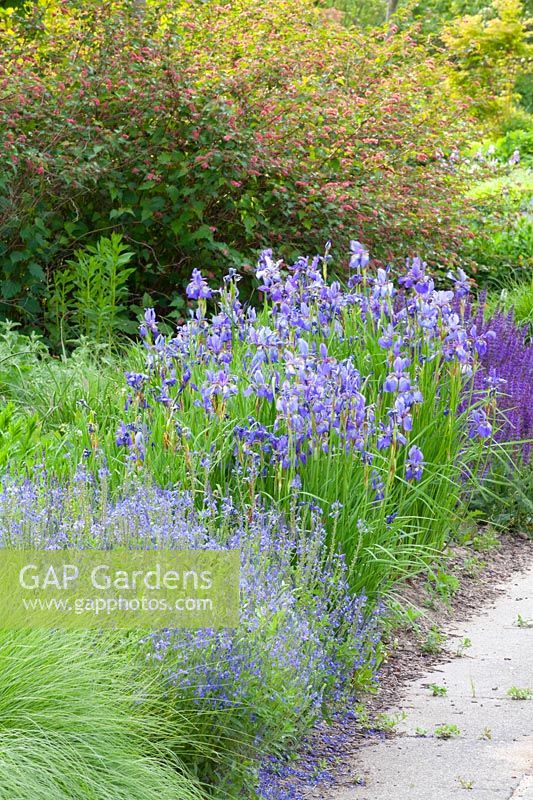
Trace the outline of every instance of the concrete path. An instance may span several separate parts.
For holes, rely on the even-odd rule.
[[[527,627],[527,621],[533,622],[533,570],[510,581],[505,594],[496,599],[488,609],[452,632],[447,649],[456,653],[465,637],[472,642],[462,656],[438,665],[420,679],[409,684],[399,710],[407,715],[397,729],[399,736],[378,742],[358,751],[353,764],[354,781],[361,777],[365,785],[344,786],[324,793],[324,800],[457,800],[533,800],[533,700],[513,700],[506,692],[512,687],[533,689],[533,627]],[[456,725],[460,731],[460,736],[446,740],[435,737],[434,730],[443,725]],[[446,686],[446,696],[433,696],[429,684]],[[522,626],[517,625],[519,614],[523,621]],[[422,737],[417,729],[428,730]]]

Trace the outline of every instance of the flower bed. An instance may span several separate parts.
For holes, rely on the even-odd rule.
[[[330,545],[347,556],[353,590],[376,594],[404,572],[413,570],[431,550],[442,549],[459,499],[463,465],[484,457],[484,443],[492,433],[493,402],[488,394],[472,401],[473,380],[492,333],[480,330],[464,317],[469,284],[463,272],[451,277],[454,290],[438,291],[420,259],[414,259],[396,285],[390,271],[369,269],[369,257],[361,244],[353,242],[348,286],[327,279],[329,256],[299,259],[288,268],[266,251],[262,254],[256,273],[264,300],[262,309],[240,302],[237,273],[230,271],[221,289],[214,292],[196,269],[187,290],[190,299],[197,303],[189,321],[169,336],[160,332],[153,308],[147,310],[140,330],[146,354],[143,366],[127,372],[126,413],[115,442],[124,451],[131,470],[154,474],[159,481],[173,481],[191,489],[224,487],[253,505],[257,497],[269,496],[290,516],[294,497],[311,498],[326,510]],[[460,405],[465,396],[471,397],[465,409]]]
[[[256,506],[251,514],[227,497],[218,502],[208,494],[198,509],[192,493],[134,484],[117,502],[110,502],[99,483],[81,472],[71,485],[60,485],[42,476],[33,480],[5,481],[0,494],[0,540],[2,547],[33,547],[41,549],[138,547],[142,548],[199,549],[238,548],[241,552],[241,618],[237,630],[162,630],[147,637],[141,648],[159,676],[168,712],[180,720],[182,741],[175,754],[201,778],[234,788],[237,780],[253,781],[254,767],[261,753],[279,752],[329,709],[333,710],[358,686],[368,686],[373,679],[378,643],[377,614],[362,597],[350,594],[345,558],[327,551],[326,533],[320,513],[315,507],[310,514],[310,528],[302,523],[296,511],[291,525],[277,512]]]

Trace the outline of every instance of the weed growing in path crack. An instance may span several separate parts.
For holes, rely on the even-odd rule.
[[[405,712],[399,712],[391,715],[388,715],[383,713],[377,715],[372,725],[374,730],[380,731],[388,733],[392,733],[399,724],[405,720],[407,716]]]
[[[457,779],[461,787],[462,788],[468,790],[472,790],[474,785],[473,781],[459,776]]]
[[[479,738],[482,739],[488,740],[492,740],[493,737],[491,728],[485,727],[481,733]]]
[[[434,734],[436,738],[443,739],[447,739],[456,738],[461,735],[461,731],[456,725],[452,724],[442,724],[436,728]]]
[[[446,687],[435,684],[430,684],[428,688],[431,690],[432,694],[434,697],[439,696],[445,696],[447,693],[447,689]]]
[[[529,688],[520,688],[515,686],[511,686],[507,691],[508,696],[515,700],[527,700],[533,698],[533,689]]]
[[[533,619],[526,619],[520,614],[518,614],[516,625],[521,628],[533,628]]]
[[[457,650],[457,656],[462,658],[465,654],[466,650],[472,646],[472,642],[469,638],[465,637],[461,642],[458,647]]]

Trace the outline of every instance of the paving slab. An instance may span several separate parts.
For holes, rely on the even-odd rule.
[[[459,652],[464,654],[438,664],[429,672],[407,685],[401,705],[389,713],[405,714],[405,719],[397,726],[398,735],[363,748],[355,755],[352,766],[353,784],[332,788],[324,793],[324,800],[457,800],[533,800],[533,700],[513,700],[506,692],[512,687],[533,689],[533,627],[526,624],[533,619],[533,568],[526,573],[518,576],[506,585],[505,592],[469,622],[452,629],[446,648],[453,654]],[[447,740],[435,737],[434,732],[440,725],[456,725],[461,735]],[[447,695],[433,697],[430,683],[446,687]],[[518,626],[519,614],[523,622]]]

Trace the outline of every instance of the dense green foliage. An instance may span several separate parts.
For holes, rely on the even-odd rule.
[[[529,281],[516,281],[508,280],[505,286],[499,294],[495,294],[490,301],[493,308],[501,308],[507,313],[512,312],[518,324],[528,326],[533,333],[533,273],[530,269],[529,274]]]
[[[122,233],[136,271],[128,282],[139,297],[148,290],[166,307],[193,266],[247,265],[258,248],[274,243],[288,257],[304,247],[318,250],[329,237],[341,248],[354,232],[382,259],[423,249],[428,260],[450,259],[462,236],[460,190],[462,179],[447,158],[453,145],[470,131],[462,101],[442,89],[446,72],[437,55],[429,56],[414,32],[364,35],[345,30],[307,0],[287,5],[285,1],[240,0],[228,8],[206,3],[146,3],[141,17],[126,0],[114,3],[74,2],[56,7],[46,3],[22,17],[12,15],[0,30],[0,288],[3,314],[24,320],[41,317],[49,281],[65,259],[112,229]]]
[[[111,238],[103,237],[95,245],[76,252],[76,258],[68,262],[66,268],[54,272],[53,287],[48,304],[47,325],[53,340],[78,339],[85,337],[99,344],[105,341],[111,344],[115,335],[124,333],[128,328],[127,307],[125,303],[128,298],[127,280],[135,268],[127,266],[134,253],[129,252],[118,234],[112,234]]]
[[[6,800],[17,797],[26,800],[70,800],[81,797],[94,800],[199,800],[201,793],[192,780],[180,774],[180,763],[172,751],[183,735],[178,726],[171,723],[154,690],[152,678],[140,671],[140,657],[118,651],[112,639],[88,634],[36,631],[1,631],[0,638],[0,796]]]
[[[476,14],[470,14],[448,23],[442,34],[445,43],[455,63],[455,68],[450,74],[451,80],[473,100],[473,108],[480,119],[493,127],[500,125],[511,115],[516,105],[516,86],[519,76],[527,72],[533,55],[533,50],[528,41],[527,30],[528,23],[524,16],[524,8],[521,0],[493,0],[491,5]]]
[[[486,179],[475,182],[469,194],[472,201],[470,223],[472,236],[461,252],[482,287],[501,289],[521,281],[528,282],[533,268],[533,218],[531,200],[533,193],[533,181],[530,168],[518,166],[509,167],[492,157],[481,169],[481,175],[486,174]],[[510,142],[518,138],[508,136],[499,140],[495,155],[499,152],[506,157]],[[527,166],[527,149],[524,160]]]

